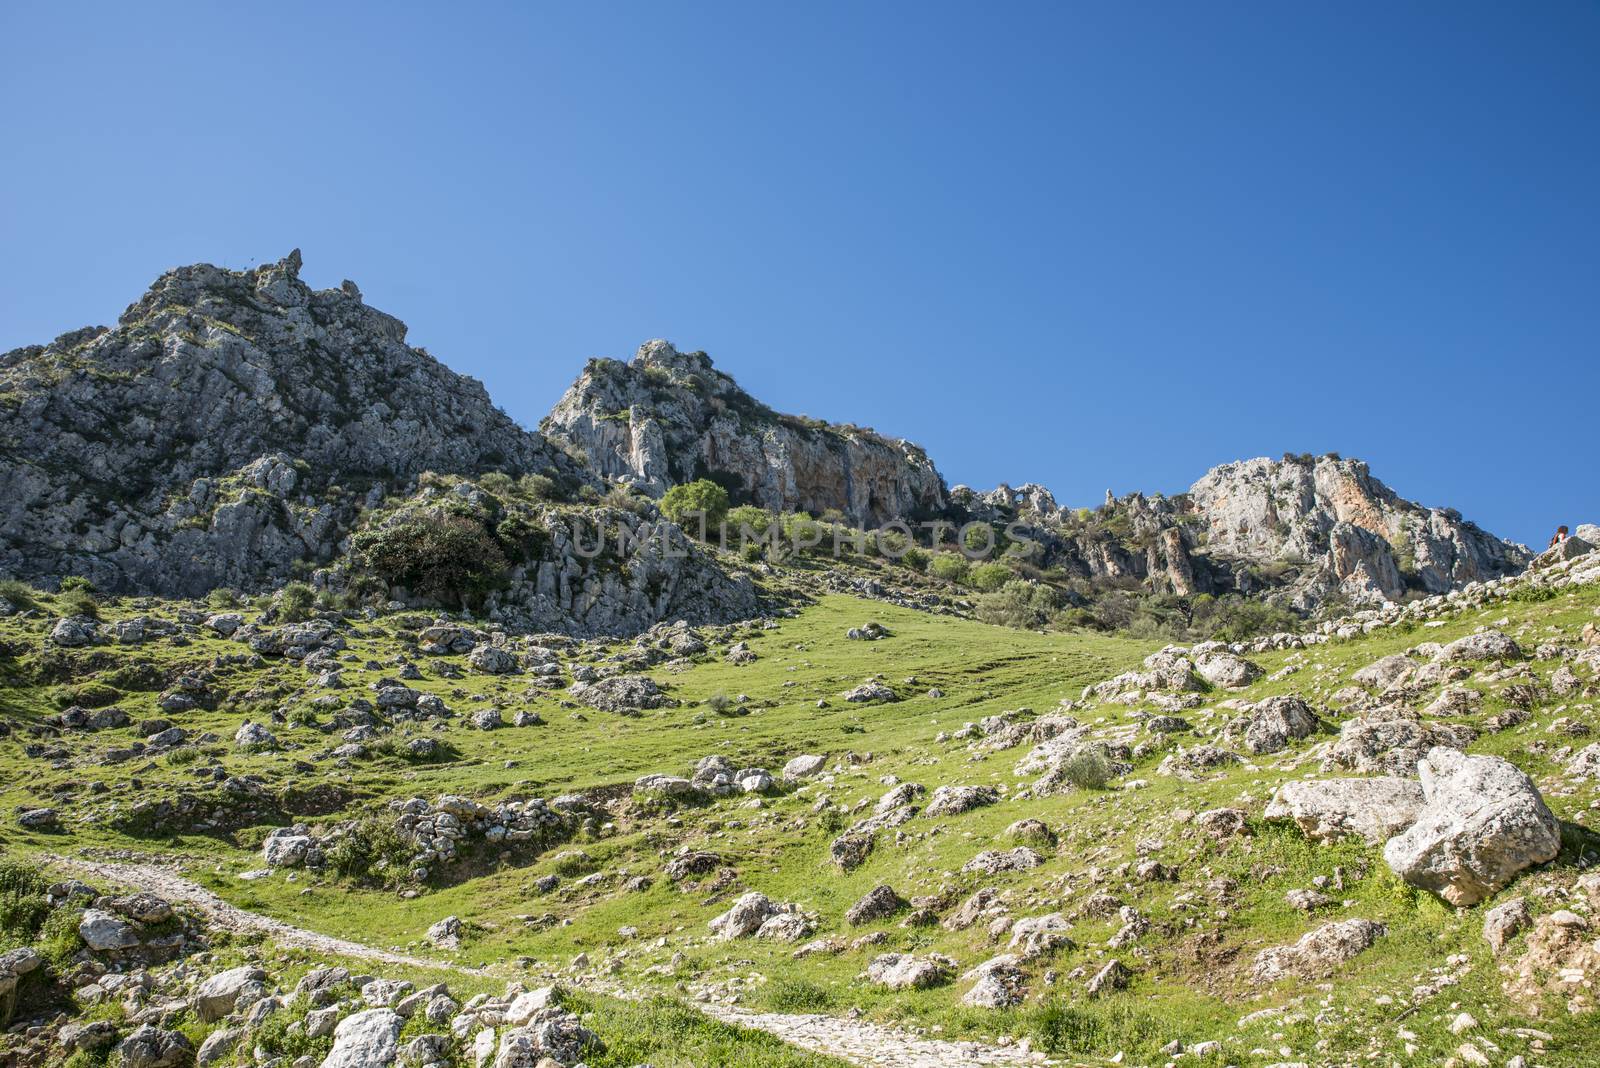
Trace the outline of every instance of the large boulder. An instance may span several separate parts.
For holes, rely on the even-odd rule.
[[[1419,783],[1408,779],[1385,777],[1368,779],[1298,780],[1287,782],[1278,788],[1263,814],[1267,819],[1292,819],[1306,837],[1316,841],[1334,841],[1352,834],[1359,835],[1370,845],[1378,845],[1409,827],[1415,822],[1425,803],[1424,791]]]
[[[235,1004],[242,992],[253,984],[263,983],[267,975],[262,969],[251,966],[240,966],[209,977],[197,987],[192,1000],[192,1005],[197,1017],[204,1023],[210,1023],[222,1019],[234,1011]]]
[[[709,922],[709,926],[719,939],[728,940],[752,935],[779,910],[770,899],[758,892],[749,892],[736,899],[729,909]]]
[[[388,1068],[395,1063],[398,1051],[398,1039],[405,1020],[392,1009],[380,1008],[356,1012],[340,1021],[334,1031],[334,1043],[331,1051],[321,1064],[321,1068]]]
[[[1261,668],[1252,662],[1228,652],[1201,653],[1195,657],[1195,672],[1212,685],[1229,689],[1243,688],[1264,674]]]
[[[120,1068],[179,1068],[189,1063],[194,1053],[194,1047],[188,1038],[180,1032],[161,1029],[145,1023],[117,1045]]]
[[[136,929],[124,919],[101,909],[89,908],[83,914],[78,927],[79,935],[90,949],[99,952],[107,952],[128,949],[138,945],[140,941]]]
[[[1418,768],[1427,803],[1412,827],[1386,844],[1383,857],[1393,870],[1408,882],[1438,895],[1453,905],[1471,905],[1495,893],[1525,868],[1554,859],[1561,844],[1560,826],[1530,779],[1512,764],[1495,756],[1468,756],[1456,750],[1441,747],[1430,750]]]
[[[867,976],[869,981],[893,990],[922,989],[942,984],[950,979],[953,970],[944,958],[936,957],[918,957],[910,954],[890,953],[878,956],[868,965]]]
[[[1267,697],[1256,704],[1247,712],[1229,723],[1224,733],[1225,740],[1242,745],[1254,754],[1272,754],[1287,749],[1291,741],[1309,737],[1319,729],[1321,720],[1301,698],[1291,695]]]
[[[1435,654],[1434,659],[1441,662],[1462,660],[1467,661],[1519,659],[1522,655],[1521,649],[1513,639],[1499,630],[1490,629],[1463,637],[1445,645]]]

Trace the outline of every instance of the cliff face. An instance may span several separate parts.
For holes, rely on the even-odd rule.
[[[1531,556],[1524,547],[1496,538],[1450,509],[1428,508],[1403,499],[1372,475],[1364,462],[1325,456],[1313,460],[1277,461],[1261,458],[1216,467],[1193,485],[1186,497],[1189,510],[1200,519],[1209,553],[1252,561],[1299,560],[1314,566],[1307,592],[1316,597],[1337,592],[1358,603],[1398,598],[1408,586],[1431,593],[1520,571]]]
[[[1436,594],[1465,584],[1520,572],[1532,556],[1525,547],[1496,538],[1450,509],[1430,509],[1403,499],[1372,475],[1364,462],[1327,457],[1277,460],[1258,458],[1214,467],[1181,496],[1109,495],[1101,510],[1076,512],[1058,507],[1048,490],[1032,484],[980,494],[959,486],[951,497],[979,519],[1023,522],[1043,545],[1046,562],[1095,581],[1135,579],[1178,594],[1237,592],[1266,595],[1300,609],[1313,609],[1334,598],[1362,606],[1401,598],[1410,590]]]
[[[727,485],[736,497],[775,511],[840,511],[858,525],[874,526],[897,517],[910,518],[935,513],[945,505],[945,483],[920,447],[851,426],[830,425],[773,412],[749,396],[702,353],[680,353],[666,341],[646,342],[631,362],[593,360],[548,416],[541,429],[585,458],[595,473],[628,481],[657,497],[672,485],[707,477]]]
[[[298,278],[298,251],[279,262],[243,272],[199,264],[165,273],[111,328],[88,328],[0,356],[0,570],[25,577],[84,574],[105,590],[196,594],[222,584],[250,588],[284,580],[296,560],[329,560],[364,498],[429,468],[469,474],[494,469],[578,476],[569,459],[495,408],[482,386],[405,343],[405,324],[364,304],[355,285],[314,292]]]

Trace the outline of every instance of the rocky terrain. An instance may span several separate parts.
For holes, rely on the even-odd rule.
[[[973,516],[1017,524],[1044,547],[1040,560],[1088,578],[1143,581],[1181,596],[1231,591],[1264,595],[1303,611],[1329,604],[1368,605],[1400,600],[1410,593],[1435,593],[1520,572],[1532,555],[1525,547],[1497,539],[1448,508],[1429,509],[1403,499],[1371,475],[1365,463],[1326,455],[1254,459],[1212,468],[1185,493],[1171,497],[1111,496],[1097,513],[1061,508],[1047,489],[1033,484],[981,493],[957,486],[950,495]]]
[[[716,370],[705,353],[680,353],[668,341],[647,341],[629,363],[594,359],[551,411],[541,429],[573,448],[600,476],[624,480],[657,497],[671,486],[706,477],[729,486],[737,499],[777,512],[838,512],[858,527],[874,527],[894,519],[922,519],[938,515],[944,507],[945,483],[923,450],[910,442],[885,438],[867,429],[775,413],[748,395],[728,376]]]
[[[593,361],[537,433],[520,429],[355,290],[310,291],[294,256],[247,272],[200,266],[170,271],[119,321],[0,359],[0,1066],[346,1068],[1063,1065],[1575,1067],[1600,1063],[1600,527],[1536,557],[1456,515],[1403,501],[1357,462],[1330,455],[1227,463],[1178,496],[1110,495],[1098,508],[1062,508],[1045,487],[949,488],[920,448],[861,429],[773,413],[699,355],[650,341],[631,362]],[[730,546],[674,521],[669,489],[704,479],[723,488],[738,522],[780,527],[785,542]],[[949,525],[922,539],[865,533],[895,515]],[[968,558],[973,534],[1027,551]]]

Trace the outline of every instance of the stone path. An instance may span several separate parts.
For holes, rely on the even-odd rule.
[[[770,1033],[797,1047],[848,1061],[864,1068],[948,1068],[962,1065],[1019,1066],[1043,1063],[1043,1057],[1022,1051],[973,1043],[922,1038],[869,1022],[823,1015],[761,1013],[710,1003],[697,1003],[694,1007],[709,1017],[730,1024]],[[488,971],[397,953],[325,935],[238,908],[171,868],[153,863],[109,862],[52,855],[49,859],[58,866],[110,882],[153,893],[196,908],[221,928],[238,933],[261,933],[278,943],[336,956],[428,969],[442,969],[483,976]]]

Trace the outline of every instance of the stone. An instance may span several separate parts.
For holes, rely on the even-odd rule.
[[[271,749],[277,747],[278,741],[271,731],[264,726],[247,720],[239,727],[234,736],[235,745],[245,749]]]
[[[513,674],[519,667],[515,654],[505,648],[490,644],[479,644],[472,648],[467,657],[469,665],[481,673],[495,675]]]
[[[999,800],[998,792],[992,787],[973,785],[947,785],[936,788],[922,814],[927,818],[958,815],[977,808],[993,804]]]
[[[1266,819],[1292,819],[1305,836],[1315,841],[1334,841],[1350,835],[1358,835],[1371,845],[1378,845],[1409,827],[1415,822],[1425,803],[1425,795],[1421,784],[1408,779],[1388,778],[1364,779],[1296,780],[1285,783],[1276,790],[1264,813]]]
[[[1030,870],[1044,864],[1044,858],[1030,848],[1020,846],[1008,851],[985,851],[975,856],[963,866],[962,871],[968,873],[998,874],[1002,872]]]
[[[116,1047],[120,1068],[179,1068],[188,1064],[194,1053],[194,1047],[188,1038],[180,1032],[165,1030],[146,1024],[139,1027]]]
[[[139,937],[134,927],[122,918],[101,909],[91,908],[85,910],[78,926],[78,934],[92,951],[107,952],[129,949],[139,945]]]
[[[390,1008],[375,1008],[356,1012],[339,1021],[334,1030],[332,1049],[319,1068],[388,1068],[395,1063],[398,1052],[398,1039],[405,1020]]]
[[[784,781],[793,782],[813,777],[821,773],[825,767],[826,759],[823,755],[808,754],[794,757],[785,763],[780,776]]]
[[[255,966],[240,966],[208,977],[197,987],[192,999],[192,1007],[201,1022],[210,1023],[222,1019],[234,1011],[235,1004],[241,992],[251,984],[263,983],[267,977],[266,972]]]
[[[1214,652],[1194,656],[1195,672],[1213,686],[1231,689],[1243,688],[1262,676],[1265,672],[1253,662],[1227,652]]]
[[[1470,743],[1476,734],[1469,728],[1422,722],[1395,709],[1383,708],[1343,724],[1338,738],[1328,747],[1323,764],[1324,770],[1342,769],[1360,773],[1372,773],[1395,777],[1416,777],[1418,764],[1431,749],[1440,746],[1459,748]]]
[[[848,909],[845,916],[847,923],[857,926],[885,919],[908,907],[908,903],[889,886],[885,884],[880,884],[871,890]]]
[[[464,930],[462,922],[458,917],[452,915],[439,920],[428,928],[424,936],[427,941],[441,949],[458,949]]]
[[[1485,913],[1483,923],[1483,935],[1495,955],[1501,954],[1512,938],[1532,924],[1532,912],[1523,898],[1513,898],[1496,905]]]
[[[1090,997],[1097,997],[1110,992],[1126,988],[1132,978],[1132,972],[1117,959],[1112,959],[1099,969],[1085,987]]]
[[[1368,949],[1387,932],[1382,924],[1358,918],[1327,923],[1302,937],[1292,945],[1269,948],[1258,953],[1252,966],[1251,977],[1256,983],[1269,984],[1291,975],[1307,978],[1322,978],[1332,973],[1336,967]]]
[[[1460,638],[1445,645],[1434,656],[1435,661],[1452,661],[1513,660],[1522,658],[1522,652],[1515,640],[1498,630],[1490,629]]]
[[[946,960],[937,956],[923,957],[901,953],[880,954],[868,965],[867,976],[869,981],[892,990],[924,989],[948,982],[952,973],[952,968]]]
[[[1264,699],[1256,704],[1244,715],[1230,723],[1224,731],[1224,739],[1230,742],[1241,744],[1251,752],[1257,754],[1270,754],[1286,750],[1291,742],[1311,736],[1321,727],[1320,720],[1303,700],[1295,696],[1277,696]]]
[[[729,940],[754,934],[777,910],[775,905],[764,895],[758,892],[749,892],[736,899],[731,908],[710,921],[708,925],[720,940]]]
[[[1529,778],[1508,761],[1492,756],[1470,756],[1443,747],[1431,749],[1419,767],[1426,803],[1415,824],[1386,844],[1383,858],[1406,882],[1439,895],[1452,905],[1472,905],[1499,890],[1524,869],[1554,859],[1560,850],[1560,825]]]

